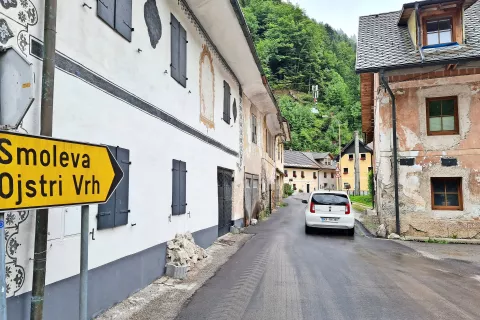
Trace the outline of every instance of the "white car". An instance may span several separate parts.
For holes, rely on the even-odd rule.
[[[305,213],[305,232],[309,233],[312,228],[318,228],[341,229],[347,230],[349,236],[354,236],[355,217],[348,194],[342,191],[315,191],[310,196],[309,200],[304,200],[301,202],[308,204]]]

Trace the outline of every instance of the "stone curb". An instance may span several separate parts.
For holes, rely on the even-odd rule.
[[[376,238],[376,235],[375,235],[367,228],[365,226],[359,219],[355,219],[355,221],[360,227],[363,234],[368,237],[375,238]]]
[[[428,242],[434,240],[432,241],[446,242],[449,244],[467,244],[480,245],[480,239],[458,239],[448,238],[422,237],[406,236],[402,236],[399,240],[407,241]]]

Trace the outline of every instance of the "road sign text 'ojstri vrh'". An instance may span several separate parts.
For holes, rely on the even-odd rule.
[[[0,131],[0,211],[99,203],[106,202],[123,177],[123,173],[107,146],[55,139],[47,137],[26,135],[13,132]]]

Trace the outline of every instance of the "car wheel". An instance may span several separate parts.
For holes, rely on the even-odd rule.
[[[351,237],[354,236],[355,232],[355,227],[351,228],[353,229],[348,229],[347,231],[347,235]]]
[[[308,234],[311,232],[311,228],[309,226],[305,225],[305,233]]]

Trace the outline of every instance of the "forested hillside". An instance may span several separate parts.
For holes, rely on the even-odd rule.
[[[338,124],[342,129],[342,145],[353,137],[353,131],[361,128],[361,111],[359,99],[359,78],[354,72],[355,56],[355,40],[325,24],[310,19],[299,7],[277,0],[241,0],[240,2],[264,69],[270,84],[274,90],[280,105],[283,115],[290,123],[292,131],[292,140],[288,147],[297,150],[328,151],[338,153]],[[314,103],[311,92],[311,85],[318,85],[319,89],[318,103]],[[318,112],[312,112],[312,108],[316,108]]]

